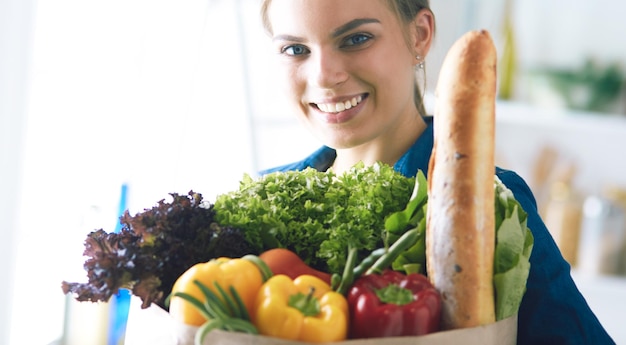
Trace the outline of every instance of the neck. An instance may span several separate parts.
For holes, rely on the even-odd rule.
[[[369,166],[374,164],[380,162],[390,165],[394,165],[411,146],[423,132],[426,128],[426,124],[421,116],[419,116],[408,124],[404,124],[398,127],[397,131],[390,132],[383,136],[379,137],[372,141],[359,146],[343,149],[337,149],[337,156],[330,168],[337,174],[342,174],[348,170],[357,163],[361,162]]]

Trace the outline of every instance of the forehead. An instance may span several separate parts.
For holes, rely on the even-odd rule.
[[[384,25],[398,25],[398,20],[384,0],[272,0],[268,10],[268,18],[275,35],[285,34],[303,36],[310,34],[328,34],[340,26],[355,19],[362,18],[375,19]]]

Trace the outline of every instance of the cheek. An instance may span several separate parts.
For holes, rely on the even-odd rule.
[[[387,94],[386,98],[393,99],[393,102],[401,102],[408,97],[412,102],[415,79],[415,72],[412,64],[404,59],[389,57],[389,63],[381,64],[378,65],[375,73],[379,84],[378,91]]]
[[[405,80],[412,80],[414,75],[414,67],[412,63],[412,58],[408,52],[402,51],[399,47],[384,49],[373,49],[355,59],[351,60],[350,66],[354,74],[358,74],[359,78],[369,83],[376,84],[379,89],[378,92],[390,91],[400,85],[406,86]],[[399,54],[400,50],[404,53]]]
[[[300,104],[305,90],[306,84],[302,82],[302,79],[299,75],[297,69],[288,67],[280,70],[280,71],[277,75],[279,82],[284,94],[285,94],[289,103],[294,104]]]

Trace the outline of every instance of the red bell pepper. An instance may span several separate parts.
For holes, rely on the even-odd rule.
[[[407,275],[387,269],[380,274],[366,274],[357,279],[351,287],[347,297],[351,317],[350,338],[363,338],[422,335],[438,331],[440,326],[441,304],[441,296],[424,275],[416,273]]]

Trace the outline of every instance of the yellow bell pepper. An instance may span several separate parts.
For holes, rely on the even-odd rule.
[[[260,334],[286,339],[310,342],[326,342],[346,340],[348,327],[348,305],[344,296],[332,290],[328,284],[319,278],[309,275],[302,275],[293,280],[285,275],[275,275],[264,283],[257,295],[254,311],[251,316],[253,322]]]
[[[233,298],[229,291],[231,285],[234,288],[248,311],[252,310],[257,293],[264,282],[264,275],[256,264],[244,258],[217,258],[204,263],[198,263],[187,270],[178,278],[173,287],[169,307],[169,313],[174,319],[193,326],[200,326],[208,320],[192,304],[180,297],[173,295],[178,292],[189,294],[204,303],[206,299],[199,287],[195,284],[194,279],[200,282],[220,297],[220,293],[214,284],[217,283]]]

